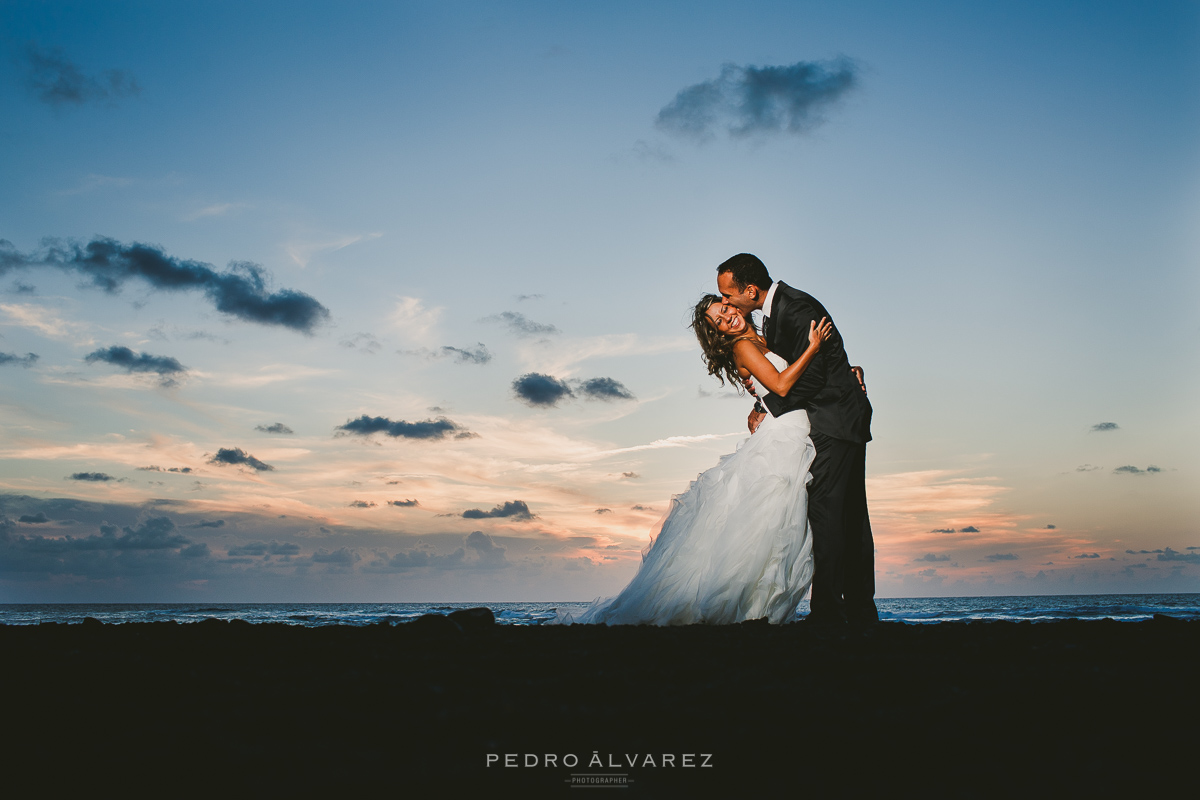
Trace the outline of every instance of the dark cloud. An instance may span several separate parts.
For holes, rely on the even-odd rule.
[[[511,332],[522,337],[541,336],[545,335],[556,334],[560,332],[554,325],[540,323],[530,320],[522,314],[517,312],[506,311],[482,319],[481,322],[495,322],[503,325]]]
[[[140,94],[140,87],[132,74],[122,70],[110,69],[97,76],[88,75],[59,49],[43,48],[31,43],[24,52],[24,63],[27,73],[27,86],[39,100],[53,107],[72,105],[78,106],[90,101],[103,101],[114,102],[119,99]]]
[[[274,467],[263,462],[239,448],[220,448],[208,463],[218,465],[248,465],[257,471],[272,471]]]
[[[180,551],[180,555],[186,559],[192,559],[207,558],[211,556],[211,552],[207,543],[198,543],[185,547]]]
[[[825,121],[820,113],[857,85],[857,68],[849,59],[844,58],[829,62],[798,62],[789,66],[745,67],[732,64],[723,65],[719,77],[681,90],[671,103],[661,109],[656,118],[656,126],[665,132],[698,140],[710,138],[716,130],[723,128],[733,137],[778,133],[800,134],[808,131]]]
[[[9,365],[18,365],[27,368],[31,367],[40,357],[34,353],[28,353],[23,357],[15,354],[0,352],[0,366]]]
[[[299,545],[289,543],[281,543],[273,540],[269,543],[258,541],[251,542],[228,548],[226,553],[232,557],[246,556],[261,557],[267,555],[277,555],[288,556],[297,555],[300,551]]]
[[[218,519],[216,520],[203,520],[183,526],[186,528],[212,528],[214,529],[223,527],[225,524],[225,519]]]
[[[121,527],[105,523],[100,526],[100,534],[79,538],[69,536],[62,538],[25,537],[9,538],[9,543],[27,552],[35,552],[47,554],[86,551],[137,551],[175,549],[191,543],[189,539],[177,533],[174,523],[167,517],[149,518],[136,527],[127,526]]]
[[[14,282],[11,289],[12,292],[18,294],[36,294],[36,287],[32,285],[21,282]]]
[[[621,383],[611,378],[601,377],[586,380],[579,384],[578,393],[587,398],[607,401],[616,400],[632,400],[636,397]]]
[[[1006,554],[993,554],[985,556],[985,560],[996,562],[1005,561],[1010,561],[1019,560],[1019,557],[1015,554],[1010,553]]]
[[[640,477],[640,475],[633,471],[630,471],[621,473],[621,479],[635,479]]]
[[[1200,553],[1195,552],[1183,553],[1176,551],[1167,546],[1164,551],[1156,556],[1156,560],[1161,561],[1200,563]]]
[[[46,523],[50,521],[44,512],[39,512],[34,515],[23,515],[19,517],[18,521],[22,523],[31,524],[37,524]]]
[[[519,399],[531,406],[538,407],[553,407],[564,400],[575,396],[568,384],[549,375],[538,373],[528,373],[513,380],[512,389]]]
[[[976,533],[980,532],[979,529],[974,526],[965,526],[967,527],[960,528],[958,532],[972,533]]]
[[[498,505],[489,511],[484,511],[480,509],[470,509],[463,512],[461,516],[468,519],[499,518],[530,519],[534,517],[525,501],[517,500],[506,502],[502,505]]]
[[[918,571],[917,575],[921,577],[934,578],[939,577],[936,568],[929,568]]]
[[[930,553],[928,553],[923,556],[918,557],[914,559],[914,562],[947,562],[950,560],[949,556]]]
[[[148,465],[150,466],[135,468],[140,471],[168,472],[172,473],[189,474],[193,472],[193,469],[189,467],[177,467],[165,468],[155,465]]]
[[[39,253],[21,254],[8,240],[0,240],[0,276],[14,268],[48,266],[81,273],[93,286],[114,294],[128,281],[136,278],[161,291],[201,290],[218,311],[242,320],[267,325],[277,325],[310,334],[329,317],[329,310],[308,294],[288,289],[269,293],[267,286],[269,275],[261,266],[248,262],[231,262],[227,270],[219,274],[207,263],[170,257],[160,247],[139,243],[126,244],[98,236],[83,246],[60,240],[49,240]]]
[[[262,432],[272,434],[291,435],[295,432],[289,427],[279,422],[268,425],[256,425],[255,430]]]
[[[1165,551],[1161,549],[1151,550],[1143,550],[1145,549],[1137,551],[1131,550],[1124,551],[1128,554],[1163,554]]]
[[[522,294],[516,296],[516,300],[519,302],[541,299],[545,296],[542,294]]]
[[[118,479],[105,473],[95,472],[77,472],[69,476],[68,479],[72,480],[90,482],[106,482],[118,480]]]
[[[474,348],[458,348],[450,346],[442,346],[441,353],[445,356],[454,356],[457,363],[485,364],[491,361],[493,357],[491,353],[483,343],[478,343]]]
[[[956,530],[952,528],[945,528],[941,529],[934,529],[929,532],[934,533],[949,534],[956,533]]]
[[[1086,465],[1081,465],[1076,468],[1076,471],[1083,472],[1093,471],[1101,469],[1101,467],[1088,464],[1084,464]]]
[[[1097,559],[1102,557],[1097,553],[1080,553],[1082,554],[1072,557],[1074,559]]]
[[[1150,465],[1144,470],[1132,465],[1124,465],[1113,470],[1114,474],[1152,474],[1162,472],[1160,468],[1154,465]]]
[[[335,551],[329,552],[323,548],[318,550],[312,554],[311,559],[314,563],[319,563],[330,564],[342,567],[351,567],[362,558],[355,550],[346,547],[342,547]]]
[[[652,511],[656,510],[653,507],[645,506],[638,504],[631,507],[632,510],[641,511]]]
[[[503,567],[508,565],[506,558],[506,548],[496,545],[492,538],[480,531],[474,531],[466,538],[466,547],[476,552],[479,558],[479,566],[491,568]]]
[[[385,417],[372,417],[364,414],[359,418],[339,426],[335,429],[349,434],[368,436],[375,433],[383,433],[389,437],[425,440],[443,439],[449,434],[454,434],[454,438],[471,438],[476,436],[464,427],[444,417],[414,422],[408,422],[403,420],[395,421]]]
[[[376,507],[377,503],[365,501],[360,500],[356,500],[349,503],[349,507],[364,508],[371,508]]]
[[[418,501],[415,499],[406,499],[404,500],[391,500],[387,501],[387,505],[398,507],[415,507],[419,505]]]
[[[1115,422],[1103,422],[1102,423],[1094,424],[1091,428],[1091,432],[1099,432],[1116,430],[1120,428]]]
[[[1054,530],[1058,527],[1057,526],[1053,524],[1049,524],[1045,526],[1047,530]]]
[[[376,554],[376,558],[368,566],[368,571],[376,571],[395,572],[426,567],[437,569],[455,569],[467,566],[465,558],[466,552],[463,547],[459,547],[453,552],[447,555],[432,554],[424,550],[415,550],[398,553],[389,557],[387,553],[382,552]]]
[[[99,362],[106,363],[123,369],[129,373],[154,373],[159,375],[163,386],[175,385],[173,376],[185,373],[186,369],[177,359],[167,356],[156,356],[146,353],[136,353],[126,346],[114,346],[98,349],[87,355],[84,360],[89,364]]]
[[[594,510],[594,513],[599,515],[612,513],[611,509],[607,508],[598,508]]]

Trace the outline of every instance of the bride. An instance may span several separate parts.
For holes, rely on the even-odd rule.
[[[696,623],[725,624],[766,617],[772,624],[791,620],[813,577],[812,543],[808,525],[806,485],[815,451],[809,436],[808,413],[798,409],[777,418],[767,416],[747,440],[696,479],[683,494],[676,496],[646,551],[637,575],[617,596],[595,602],[576,618],[563,613],[556,622],[583,623],[679,625]],[[786,395],[819,351],[822,342],[830,336],[832,325],[825,319],[810,324],[808,349],[791,365],[767,349],[765,342],[748,319],[716,295],[705,295],[695,307],[691,325],[699,341],[709,374],[738,385],[751,379],[759,411],[763,392]]]

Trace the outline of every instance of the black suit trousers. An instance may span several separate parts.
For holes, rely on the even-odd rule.
[[[812,480],[808,486],[808,513],[812,532],[815,569],[810,605],[812,619],[830,622],[846,620],[853,622],[870,622],[878,619],[874,598],[874,548],[865,494],[865,444],[834,438],[814,431],[810,434],[816,450],[816,457],[811,468]]]

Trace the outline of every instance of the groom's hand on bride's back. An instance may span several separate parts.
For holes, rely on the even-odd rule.
[[[851,366],[851,370],[861,387],[864,394],[868,392],[867,391],[864,380],[864,371],[862,367],[858,366]]]
[[[753,435],[763,420],[767,416],[765,412],[760,412],[756,410],[752,410],[748,416],[747,423],[749,432]]]

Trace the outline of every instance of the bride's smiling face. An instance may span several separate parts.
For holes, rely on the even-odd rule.
[[[736,336],[745,332],[747,328],[746,320],[738,310],[726,302],[713,303],[706,312],[709,321],[717,331],[727,336]]]

